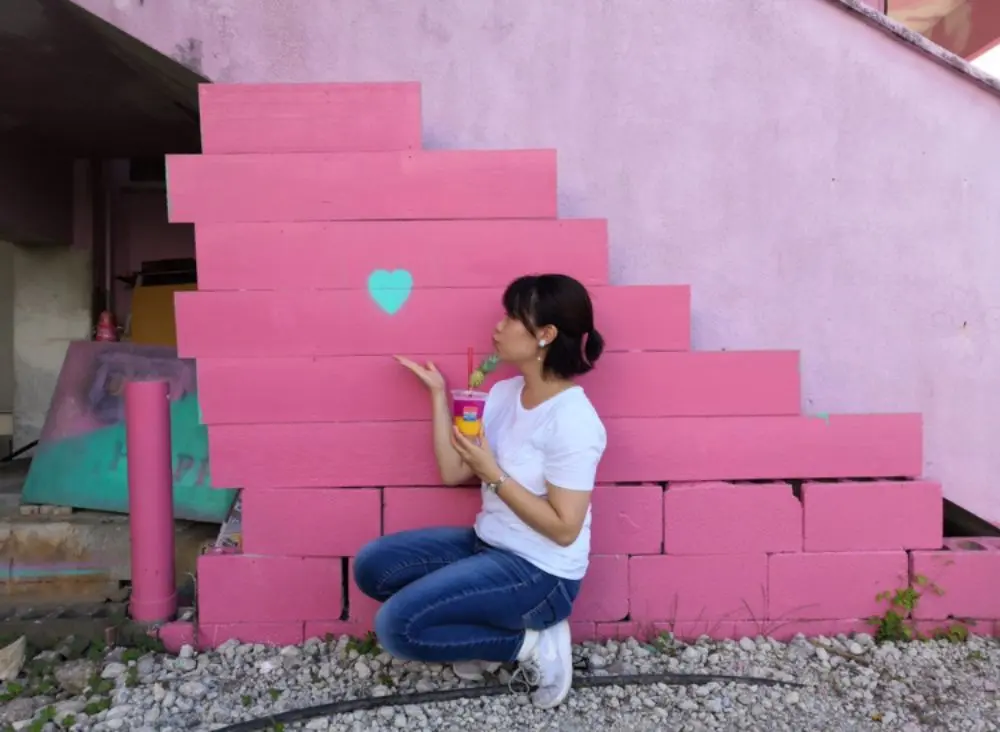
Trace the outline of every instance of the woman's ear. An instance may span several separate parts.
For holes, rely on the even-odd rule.
[[[553,343],[558,335],[558,329],[552,325],[545,325],[538,332],[539,340],[543,340],[548,344]]]

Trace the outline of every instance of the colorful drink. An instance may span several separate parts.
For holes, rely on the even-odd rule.
[[[487,396],[486,392],[462,389],[452,390],[453,404],[453,420],[455,425],[464,436],[471,438],[477,438],[481,435],[483,414]]]

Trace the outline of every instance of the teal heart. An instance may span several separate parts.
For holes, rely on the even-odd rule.
[[[406,270],[374,270],[368,278],[368,292],[377,305],[388,314],[392,315],[399,311],[408,299],[412,290],[413,280],[411,273]]]

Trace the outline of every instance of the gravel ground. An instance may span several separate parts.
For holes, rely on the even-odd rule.
[[[717,642],[705,639],[690,645],[665,638],[650,646],[633,641],[583,645],[575,649],[581,676],[668,672],[764,676],[802,684],[801,688],[712,683],[686,687],[662,685],[575,690],[562,708],[550,713],[534,710],[524,694],[415,706],[390,707],[271,728],[372,732],[384,730],[487,730],[491,732],[541,730],[623,732],[690,730],[790,731],[817,730],[1000,730],[1000,642],[976,638],[956,644],[945,641],[877,645],[861,634],[852,638],[796,639],[787,644],[765,639]],[[3,687],[0,728],[45,732],[60,730],[214,730],[239,721],[335,700],[468,686],[444,667],[394,661],[371,642],[342,639],[325,642],[314,638],[302,646],[279,649],[228,642],[216,652],[197,654],[188,646],[176,657],[130,649],[74,651],[71,644],[37,654],[20,679]],[[503,669],[490,681],[501,684],[510,677]]]

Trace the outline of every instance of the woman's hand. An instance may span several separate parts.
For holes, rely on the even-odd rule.
[[[484,432],[481,437],[481,444],[477,444],[463,435],[454,425],[452,429],[451,442],[454,448],[463,461],[479,479],[488,483],[498,481],[504,473],[498,464],[488,444]]]
[[[427,388],[433,394],[444,394],[446,386],[444,378],[431,361],[422,366],[411,360],[401,356],[393,356],[399,363],[413,373]]]

